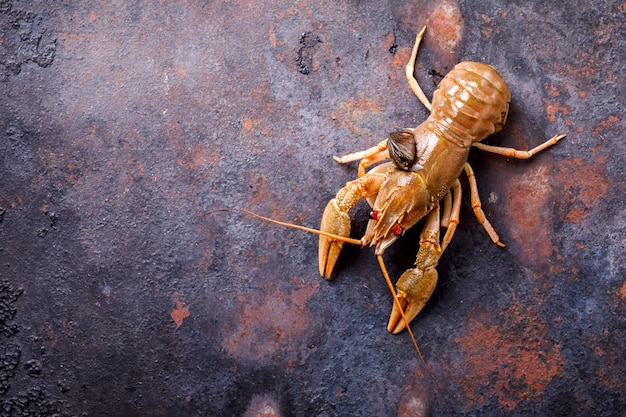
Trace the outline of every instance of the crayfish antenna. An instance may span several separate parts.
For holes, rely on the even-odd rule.
[[[266,217],[245,209],[233,208],[221,208],[208,211],[201,214],[200,216],[204,216],[219,212],[238,212],[246,214],[250,216],[255,217],[264,221],[279,225],[284,227],[291,228],[319,235],[328,237],[334,240],[363,247],[363,242],[360,240],[342,236],[326,232],[316,229],[287,222],[280,221]]]

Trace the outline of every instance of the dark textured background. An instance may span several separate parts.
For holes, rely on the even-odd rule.
[[[68,1],[40,2],[3,0],[0,11],[0,416],[257,416],[380,416],[441,415],[522,416],[616,416],[626,408],[626,310],[624,192],[625,3],[578,0],[569,2],[472,0],[460,1],[276,1],[230,2]],[[458,60],[480,60],[496,67],[512,90],[512,107],[507,127],[487,143],[527,149],[560,132],[569,137],[529,162],[473,151],[472,158],[486,212],[508,247],[495,247],[473,217],[466,191],[458,233],[439,264],[440,282],[430,303],[412,326],[434,379],[427,375],[405,333],[394,337],[384,330],[392,301],[371,251],[347,247],[330,284],[317,274],[317,238],[233,213],[201,214],[219,207],[245,207],[277,219],[317,227],[324,205],[344,183],[356,176],[356,165],[336,165],[330,156],[370,147],[392,130],[419,125],[428,114],[406,86],[404,70],[417,29],[429,24],[415,73],[429,96],[440,79]],[[419,230],[412,230],[384,256],[394,278],[414,261]],[[364,231],[367,208],[361,204],[354,214],[354,236]]]

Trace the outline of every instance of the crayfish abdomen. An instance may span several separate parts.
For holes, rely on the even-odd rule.
[[[432,103],[431,114],[426,122],[435,131],[444,138],[455,142],[464,147],[469,148],[474,142],[478,142],[490,135],[501,130],[506,120],[510,99],[510,93],[507,85],[495,69],[486,64],[466,61],[458,64],[445,76],[434,93]]]

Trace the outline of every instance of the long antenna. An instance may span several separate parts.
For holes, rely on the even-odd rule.
[[[328,237],[335,240],[356,245],[363,247],[363,242],[360,240],[333,234],[319,230],[286,222],[283,222],[266,217],[245,209],[233,208],[222,208],[211,210],[201,214],[200,216],[205,216],[217,212],[241,212],[256,218],[285,227],[297,229],[311,233]]]

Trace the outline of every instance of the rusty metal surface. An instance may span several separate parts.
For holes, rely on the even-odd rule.
[[[613,416],[626,408],[626,310],[624,194],[624,4],[578,0],[566,3],[428,0],[421,2],[223,2],[0,2],[0,415],[15,416],[132,416],[409,416],[413,415],[550,416]],[[327,283],[317,273],[317,238],[231,213],[201,214],[219,207],[243,207],[277,219],[316,227],[324,206],[340,186],[356,176],[356,165],[338,166],[330,157],[374,145],[391,130],[418,125],[428,114],[406,86],[404,68],[417,29],[429,25],[415,71],[429,97],[441,76],[460,60],[483,61],[496,67],[512,90],[512,108],[506,128],[487,143],[527,149],[557,133],[567,133],[567,139],[528,162],[475,152],[470,158],[477,175],[485,211],[508,247],[495,247],[473,217],[466,192],[459,229],[438,267],[440,282],[429,304],[412,325],[433,378],[426,373],[405,333],[394,337],[384,330],[392,301],[370,250],[345,248],[334,281]],[[395,278],[414,261],[419,230],[412,230],[384,256]],[[354,215],[354,235],[364,230],[367,209],[361,205]]]

